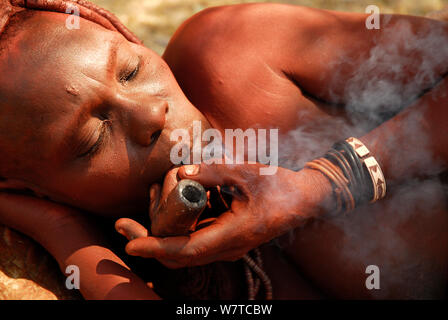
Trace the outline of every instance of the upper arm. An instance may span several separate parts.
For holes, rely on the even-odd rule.
[[[407,100],[420,95],[426,90],[433,87],[448,70],[448,23],[420,17],[400,15],[379,15],[380,29],[368,29],[365,24],[369,14],[339,12],[298,8],[296,26],[290,36],[293,44],[283,65],[284,69],[304,91],[325,101],[351,105],[393,108],[399,105],[404,106],[410,104]],[[303,13],[299,18],[299,10]]]
[[[315,110],[314,104],[304,97],[300,89],[282,71],[279,58],[284,47],[285,39],[278,37],[275,33],[286,34],[290,28],[289,23],[281,24],[278,20],[285,20],[283,16],[294,6],[271,4],[247,4],[206,9],[188,20],[178,29],[172,38],[163,56],[173,72],[177,80],[189,99],[211,120],[219,118],[219,125],[231,128],[236,124],[240,127],[249,127],[259,124],[268,119],[282,128],[295,126],[297,121],[297,109]],[[274,19],[272,13],[277,12]]]
[[[366,20],[369,14],[337,12],[283,4],[247,4],[206,9],[185,22],[173,37],[164,56],[175,73],[193,75],[186,69],[195,67],[203,68],[203,74],[223,61],[218,61],[217,56],[225,57],[227,64],[231,64],[231,60],[237,60],[239,55],[251,56],[255,59],[261,59],[272,68],[288,76],[298,87],[311,96],[333,103],[350,103],[354,95],[367,89],[377,92],[386,89],[394,88],[405,95],[417,95],[434,84],[447,71],[448,45],[444,45],[448,39],[448,23],[424,18],[398,15],[380,15],[380,30],[366,28]],[[190,66],[185,66],[185,59]]]

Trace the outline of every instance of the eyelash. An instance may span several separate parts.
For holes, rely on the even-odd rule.
[[[139,65],[137,65],[137,66],[132,72],[127,74],[128,75],[122,75],[124,76],[120,77],[120,82],[125,83],[129,82],[135,78],[138,73],[139,69]]]
[[[110,120],[104,120],[101,125],[100,132],[99,136],[97,140],[86,152],[81,155],[80,156],[80,157],[85,158],[91,158],[99,152],[104,144],[104,141],[106,137],[108,128],[110,127]]]
[[[100,135],[99,136],[97,140],[91,148],[87,151],[80,155],[81,158],[91,158],[100,151],[101,147],[102,146],[106,136],[108,127],[110,126],[110,120],[103,120],[102,122]],[[138,73],[140,67],[138,64],[135,69],[131,72],[124,76],[120,77],[120,82],[125,83],[132,81],[136,76]]]

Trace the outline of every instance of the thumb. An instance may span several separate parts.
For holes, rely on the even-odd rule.
[[[228,165],[222,164],[202,164],[196,165],[187,165],[180,168],[178,172],[179,179],[190,179],[196,181],[200,183],[205,187],[214,187],[218,185],[231,185],[238,184],[239,180],[237,175]]]
[[[115,227],[116,231],[124,236],[129,240],[131,240],[143,237],[147,237],[148,235],[148,230],[139,223],[131,219],[125,218],[121,218],[115,223]]]

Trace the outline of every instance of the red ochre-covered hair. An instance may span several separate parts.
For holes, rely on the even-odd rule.
[[[128,41],[138,44],[142,44],[142,41],[136,37],[133,33],[122,24],[116,16],[104,9],[86,0],[4,0],[0,0],[0,36],[6,28],[11,17],[20,12],[27,10],[32,10],[56,12],[66,14],[72,13],[71,9],[75,6],[78,8],[80,17],[100,25],[109,30],[120,32]]]

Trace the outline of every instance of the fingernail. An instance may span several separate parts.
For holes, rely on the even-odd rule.
[[[184,171],[187,176],[193,176],[198,174],[199,172],[199,166],[195,165],[187,165],[185,166],[184,167]]]
[[[128,248],[128,245],[127,247],[126,245],[125,250],[128,255],[135,255],[135,251],[132,249]]]

